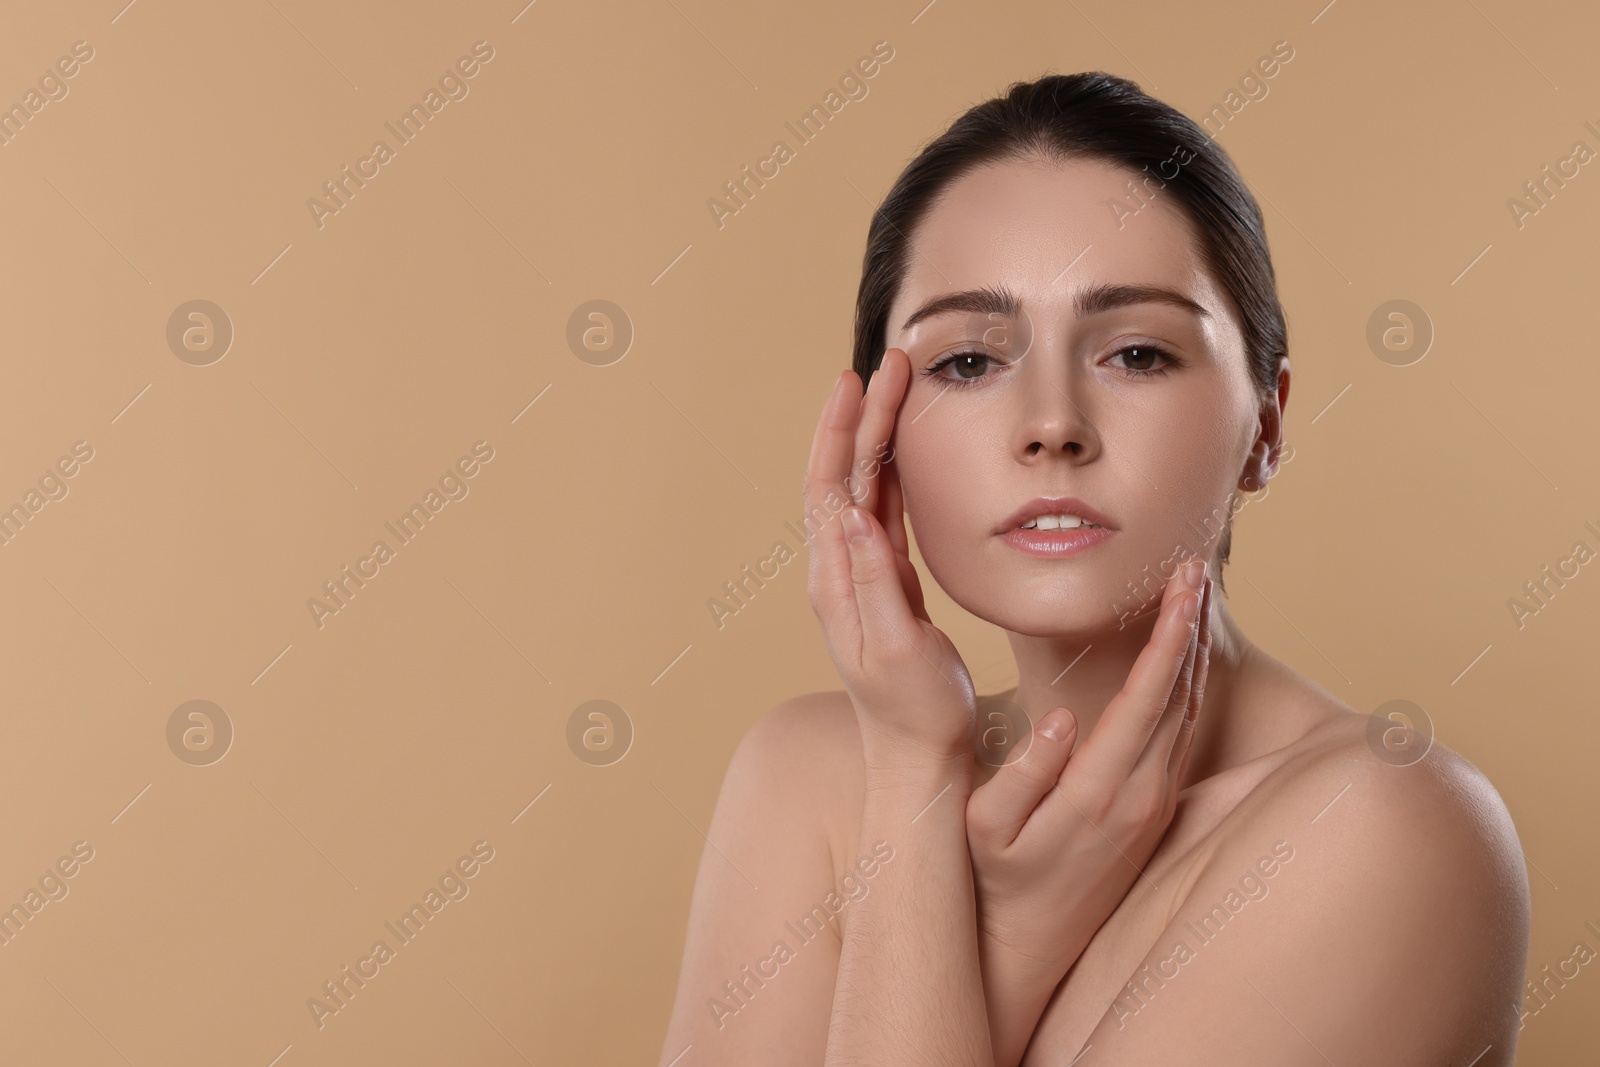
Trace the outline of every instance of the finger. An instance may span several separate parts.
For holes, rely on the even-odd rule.
[[[818,526],[812,541],[808,588],[813,608],[825,624],[846,626],[859,633],[855,592],[850,577],[850,557],[839,522],[832,521],[848,500],[842,482],[852,454],[860,379],[850,369],[842,372],[819,417],[804,481],[806,523]]]
[[[869,512],[878,512],[882,461],[892,436],[898,408],[903,398],[910,375],[909,359],[901,349],[888,349],[872,375],[862,402],[854,443],[853,465],[848,476],[850,491],[855,502]]]
[[[1208,671],[1211,642],[1210,616],[1213,591],[1212,582],[1207,579],[1201,610],[1201,635],[1196,672],[1184,718],[1170,761],[1171,782],[1175,788],[1180,787],[1192,752],[1198,717],[1203,707],[1204,694]]]
[[[1029,746],[1021,757],[1000,767],[989,781],[972,792],[967,805],[968,828],[992,838],[1002,848],[1009,846],[1017,837],[1042,798],[1055,787],[1069,759],[1077,733],[1076,719],[1068,709],[1061,707],[1044,716],[1034,728]]]
[[[895,558],[902,589],[912,614],[919,619],[931,623],[931,618],[927,611],[919,574],[909,557],[896,553]]]
[[[848,573],[859,608],[862,653],[864,662],[869,650],[887,650],[914,643],[921,631],[904,594],[894,552],[886,534],[873,516],[862,508],[852,505],[844,509],[842,525],[849,555]]]
[[[1148,744],[1152,734],[1166,709],[1189,649],[1197,615],[1185,616],[1186,607],[1198,608],[1199,595],[1184,582],[1185,568],[1179,567],[1171,580],[1181,587],[1174,594],[1170,585],[1153,628],[1151,638],[1139,654],[1124,686],[1111,701],[1084,746],[1081,759],[1087,770],[1107,782],[1124,782]]]
[[[878,516],[894,549],[900,576],[907,600],[914,615],[931,623],[927,610],[918,572],[911,560],[903,507],[903,492],[896,467],[892,463],[883,468]]]
[[[1138,759],[1133,773],[1137,774],[1148,769],[1151,774],[1165,775],[1171,768],[1173,746],[1188,716],[1193,683],[1198,660],[1202,651],[1200,637],[1205,624],[1206,592],[1210,579],[1203,579],[1201,587],[1197,623],[1192,629],[1187,652],[1169,697],[1168,704],[1148,743]]]
[[[1152,609],[1149,601],[1142,601],[1139,607],[1128,614],[1123,621],[1123,625],[1144,619],[1153,612],[1159,617],[1164,610],[1168,608],[1170,601],[1180,596],[1189,588],[1185,581],[1183,568],[1188,561],[1175,569],[1164,585],[1159,603]]]
[[[898,467],[890,460],[881,467],[879,486],[879,502],[876,512],[884,526],[896,551],[909,557],[909,539],[904,516],[904,495],[898,472]]]

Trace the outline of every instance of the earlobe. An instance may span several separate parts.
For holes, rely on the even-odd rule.
[[[1239,480],[1239,488],[1246,492],[1255,492],[1266,488],[1271,475],[1267,472],[1270,464],[1270,458],[1257,456],[1262,447],[1269,448],[1270,457],[1270,447],[1262,443],[1253,449]]]

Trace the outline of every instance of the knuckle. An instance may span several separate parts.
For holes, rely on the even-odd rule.
[[[1168,811],[1169,799],[1162,780],[1130,782],[1126,794],[1123,798],[1123,812],[1129,823],[1137,832],[1164,823]]]
[[[1114,791],[1109,788],[1095,786],[1091,783],[1089,789],[1082,788],[1066,791],[1066,796],[1078,813],[1096,826],[1102,826],[1114,812]]]
[[[1142,827],[1154,825],[1161,822],[1167,803],[1161,791],[1146,788],[1138,790],[1133,807],[1136,823]]]
[[[997,835],[998,820],[991,804],[969,802],[966,819],[969,842],[983,848],[988,848]]]
[[[830,623],[837,610],[838,596],[825,582],[814,578],[808,585],[808,599],[813,611],[823,623]]]
[[[851,577],[853,582],[858,585],[868,585],[875,584],[881,580],[884,572],[882,562],[874,555],[862,552],[853,556],[851,564]]]
[[[1032,792],[1039,792],[1057,777],[1035,752],[1030,751],[1020,759],[1002,768],[1001,773],[1010,773]]]
[[[1044,776],[1034,752],[1030,751],[1019,758],[1003,763],[996,772],[996,778],[1004,776],[1021,787],[1032,787],[1039,783]]]

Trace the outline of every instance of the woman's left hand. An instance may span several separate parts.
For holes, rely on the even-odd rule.
[[[1041,719],[1022,758],[1004,765],[969,796],[966,821],[975,882],[983,967],[998,1065],[1017,1063],[1053,990],[1131,888],[1173,819],[1203,697],[1210,649],[1210,578],[1193,592],[1180,571],[1169,580],[1153,631],[1121,690],[1107,706],[1089,737],[1074,751],[1077,724],[1067,708],[1056,708]]]

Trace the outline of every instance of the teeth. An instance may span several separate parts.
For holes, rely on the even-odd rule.
[[[1020,528],[1045,530],[1062,529],[1069,529],[1081,527],[1099,528],[1095,524],[1082,519],[1078,516],[1067,514],[1059,515],[1042,515],[1023,523]]]

